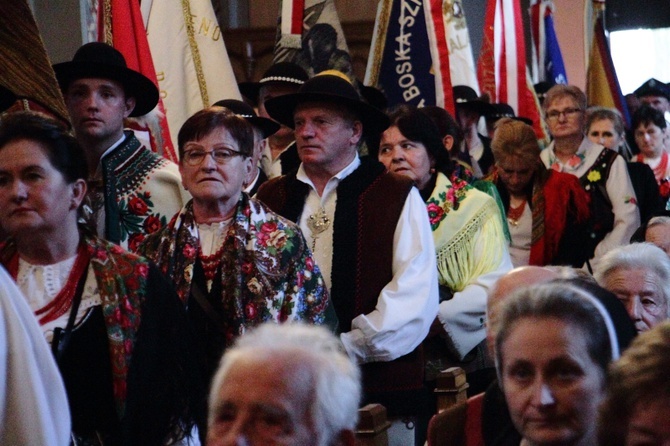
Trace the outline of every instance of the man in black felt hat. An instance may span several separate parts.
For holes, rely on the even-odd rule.
[[[462,85],[453,86],[453,93],[456,111],[456,119],[464,135],[464,143],[462,148],[453,152],[460,160],[471,166],[476,177],[480,178],[487,175],[494,165],[494,160],[490,145],[491,139],[477,132],[477,125],[480,118],[490,112],[490,104],[478,96],[474,89],[468,86]]]
[[[670,112],[670,87],[664,83],[653,78],[651,78],[641,85],[634,93],[640,100],[641,102],[650,106],[664,113]]]
[[[245,119],[252,125],[254,132],[254,149],[251,157],[252,163],[256,168],[251,171],[250,175],[245,181],[245,185],[244,192],[247,192],[250,196],[254,196],[260,187],[268,178],[264,171],[260,168],[260,161],[263,149],[263,142],[269,137],[279,130],[280,124],[268,118],[259,117],[251,106],[241,101],[233,99],[228,99],[215,102],[213,105],[227,108],[235,114]]]
[[[271,118],[265,107],[265,101],[282,95],[295,93],[308,79],[308,75],[303,68],[293,62],[279,62],[269,67],[264,73],[259,82],[243,82],[238,85],[242,95],[257,105],[259,117]],[[292,128],[282,125],[277,131],[264,141],[261,157],[261,166],[268,178],[273,178],[292,171],[297,168],[300,162],[294,142],[295,140]]]
[[[365,132],[380,133],[388,127],[389,121],[385,114],[363,101],[344,75],[326,71],[306,82],[297,93],[272,99],[265,104],[269,114],[276,120],[295,129],[296,143],[301,164],[296,172],[269,181],[260,188],[257,197],[281,215],[299,224],[312,250],[326,282],[339,320],[342,344],[349,355],[362,365],[366,401],[382,402],[392,416],[417,415],[423,385],[420,345],[437,314],[438,301],[435,251],[425,205],[410,179],[387,172],[376,159],[359,158],[357,150]]]
[[[494,103],[489,105],[489,109],[484,116],[488,134],[492,139],[495,129],[495,125],[497,121],[503,118],[509,118],[520,121],[524,123],[532,126],[533,121],[524,117],[517,117],[512,107],[506,103]]]
[[[670,138],[670,86],[653,78],[652,77],[635,90],[634,94],[639,98],[640,102],[660,111],[664,114],[667,123],[664,133],[665,131],[666,138]]]
[[[111,46],[98,42],[93,42],[84,45],[77,50],[72,61],[56,64],[53,68],[64,96],[76,136],[86,153],[89,170],[90,190],[85,202],[84,209],[100,236],[131,250],[137,247],[146,234],[154,232],[164,226],[171,217],[180,210],[188,196],[183,189],[177,165],[145,148],[130,130],[124,131],[124,120],[129,117],[143,116],[153,110],[158,101],[158,90],[155,84],[142,74],[128,68],[122,54]]]

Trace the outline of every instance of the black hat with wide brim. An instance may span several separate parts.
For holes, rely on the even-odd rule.
[[[479,97],[474,89],[465,85],[458,85],[453,87],[453,96],[456,108],[461,108],[471,110],[482,116],[486,115],[491,111],[490,104]]]
[[[0,85],[0,112],[3,112],[13,105],[17,99],[16,95],[4,86]]]
[[[502,118],[509,118],[523,122],[526,124],[530,125],[534,124],[532,120],[524,117],[517,117],[513,109],[509,104],[503,103],[494,103],[490,104],[490,108],[489,112],[485,116],[486,121],[496,121]]]
[[[265,108],[270,116],[277,121],[289,127],[294,129],[294,113],[297,105],[309,102],[326,102],[345,106],[358,116],[363,125],[363,132],[369,135],[381,133],[389,126],[390,122],[386,114],[375,107],[363,101],[351,83],[342,76],[331,74],[319,74],[303,84],[297,93],[285,95],[269,99],[265,104]]]
[[[646,96],[660,96],[664,97],[670,101],[670,86],[656,79],[652,78],[644,83],[633,92],[638,98]]]
[[[135,99],[136,104],[130,116],[135,117],[145,115],[155,108],[158,102],[159,96],[158,88],[149,78],[138,72],[128,68],[124,56],[116,49],[102,42],[92,42],[84,45],[77,50],[72,61],[52,65],[61,89],[65,92],[72,81],[83,78],[95,78],[110,79],[118,82],[123,85],[126,95]]]
[[[279,62],[270,66],[263,74],[261,78],[258,82],[242,82],[237,85],[242,95],[257,104],[260,90],[264,85],[281,84],[294,85],[297,89],[306,82],[309,78],[308,74],[302,67],[295,63],[291,62]]]
[[[251,106],[241,101],[233,99],[228,99],[226,100],[220,100],[213,104],[213,106],[225,107],[234,113],[234,114],[243,118],[253,126],[258,128],[261,132],[263,138],[267,138],[276,132],[280,128],[280,124],[265,117],[259,117]]]

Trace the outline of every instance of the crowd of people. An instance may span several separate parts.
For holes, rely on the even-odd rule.
[[[468,86],[455,86],[456,116],[439,107],[398,106],[383,110],[365,100],[346,75],[331,69],[312,76],[293,63],[271,65],[259,81],[239,84],[247,102],[225,98],[191,116],[178,131],[178,165],[150,151],[123,122],[129,117],[145,115],[156,106],[159,94],[154,83],[128,67],[120,52],[103,43],[89,43],[54,68],[73,127],[40,112],[11,109],[0,117],[0,226],[6,238],[0,246],[0,314],[7,350],[26,345],[0,369],[9,377],[0,395],[5,401],[0,436],[13,444],[76,445],[265,445],[269,444],[354,445],[357,408],[367,403],[383,403],[391,423],[391,444],[563,445],[633,444],[670,437],[662,420],[670,411],[670,383],[664,370],[670,339],[670,179],[668,125],[670,87],[652,79],[635,92],[642,102],[628,130],[617,111],[587,104],[585,93],[575,86],[556,85],[547,90],[542,105],[552,141],[543,149],[528,118],[516,116],[508,104],[490,104]],[[440,415],[450,426],[447,437],[434,436],[436,374],[455,365],[466,371],[471,398]],[[17,413],[33,406],[35,429],[26,429]],[[2,90],[0,104],[10,108],[16,97]]]

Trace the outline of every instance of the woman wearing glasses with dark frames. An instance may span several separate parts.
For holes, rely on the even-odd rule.
[[[154,261],[173,282],[187,310],[195,331],[195,351],[199,358],[199,366],[208,383],[226,347],[247,329],[264,322],[300,321],[318,324],[324,323],[324,313],[328,299],[323,279],[302,234],[297,226],[272,212],[260,202],[243,193],[245,179],[252,170],[253,129],[250,123],[223,107],[210,107],[196,113],[185,122],[178,134],[179,166],[183,184],[193,198],[163,229],[148,237],[138,250]]]
[[[553,87],[547,92],[543,105],[547,122],[553,141],[541,154],[541,159],[547,168],[575,175],[591,197],[590,204],[592,222],[589,230],[591,243],[586,252],[590,268],[604,254],[613,248],[627,243],[640,222],[636,196],[629,177],[625,160],[619,154],[589,140],[584,133],[586,101],[586,96],[578,87],[559,84]]]

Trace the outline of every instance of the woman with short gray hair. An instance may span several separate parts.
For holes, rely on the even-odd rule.
[[[603,256],[594,275],[600,285],[613,293],[621,300],[639,332],[648,330],[670,316],[670,306],[668,300],[670,296],[670,257],[662,250],[653,244],[644,242],[628,245],[617,248]]]

